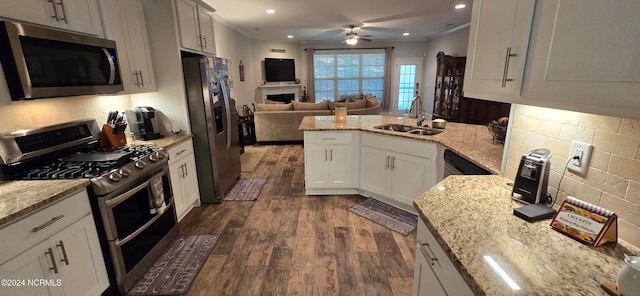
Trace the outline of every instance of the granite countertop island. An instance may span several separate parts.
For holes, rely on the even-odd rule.
[[[523,205],[510,199],[511,187],[508,183],[513,181],[500,176],[449,176],[414,201],[414,205],[420,216],[474,293],[478,295],[607,295],[599,286],[604,282],[615,282],[618,270],[622,267],[624,254],[637,255],[639,250],[623,242],[596,247],[590,247],[572,239],[550,228],[549,224],[551,220],[529,223],[513,215],[513,209]],[[493,258],[515,282],[521,290],[511,289],[486,262],[485,255]]]
[[[0,228],[51,204],[69,196],[73,193],[90,185],[89,179],[75,179],[73,180],[36,180],[14,181],[6,181],[0,182]],[[193,137],[189,134],[188,135],[170,136],[151,141],[135,141],[128,139],[129,145],[144,145],[168,148],[172,147]]]
[[[305,131],[357,130],[389,135],[426,141],[436,142],[457,153],[479,166],[489,171],[493,174],[500,174],[504,145],[494,142],[492,137],[486,126],[448,122],[443,132],[436,135],[423,136],[406,133],[377,129],[374,128],[375,126],[392,123],[403,124],[403,118],[399,117],[378,115],[348,115],[346,123],[337,123],[334,116],[305,116],[298,129]],[[416,125],[416,119],[409,119],[408,125]],[[431,127],[431,121],[426,120],[426,123]]]

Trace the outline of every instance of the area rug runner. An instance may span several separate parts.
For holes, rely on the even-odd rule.
[[[147,271],[129,291],[127,295],[181,295],[187,293],[193,281],[208,257],[211,251],[218,239],[220,235],[179,235],[170,246],[156,262]]]
[[[259,178],[250,178],[246,179],[242,178],[237,180],[232,189],[230,189],[226,196],[222,199],[225,201],[252,201],[257,199],[267,179]]]
[[[348,210],[378,224],[404,235],[411,233],[417,226],[417,216],[413,214],[376,200],[371,198],[369,198],[348,208]]]

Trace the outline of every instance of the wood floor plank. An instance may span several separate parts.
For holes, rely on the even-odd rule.
[[[267,150],[253,172],[242,172],[242,178],[268,178],[257,201],[225,202],[218,204],[209,204],[194,208],[179,224],[181,233],[200,234],[220,234],[219,239],[187,295],[375,295],[411,295],[415,246],[415,231],[407,236],[401,235],[346,210],[349,206],[366,199],[356,195],[304,196],[304,162],[303,145],[290,145],[262,145]]]

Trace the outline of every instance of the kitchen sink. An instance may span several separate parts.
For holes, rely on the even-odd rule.
[[[385,125],[376,126],[373,128],[391,131],[400,132],[408,132],[418,127],[415,126],[399,124],[383,124]]]
[[[439,129],[427,128],[417,128],[407,132],[409,133],[417,135],[435,135],[440,133],[444,130]]]
[[[383,125],[376,126],[373,128],[379,129],[397,132],[408,133],[418,135],[434,135],[443,131],[439,129],[435,129],[427,127],[419,127],[410,125],[398,124],[385,124]]]

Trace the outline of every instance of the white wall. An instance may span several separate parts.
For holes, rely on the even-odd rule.
[[[458,57],[465,57],[467,53],[469,30],[468,26],[461,29],[428,41],[425,52],[425,57],[423,65],[423,81],[421,89],[421,94],[426,112],[430,114],[433,110],[434,97],[437,62],[436,56],[439,51],[443,51],[447,55]]]
[[[220,21],[216,20],[214,24],[216,43],[216,56],[228,59],[229,63],[229,69],[234,85],[234,96],[238,110],[241,111],[241,107],[246,104],[250,106],[254,101],[254,93],[256,82],[254,73],[261,70],[255,68],[255,64],[253,63],[252,40],[246,37]],[[239,68],[241,60],[244,67],[245,77],[244,81],[240,81],[240,73]]]

